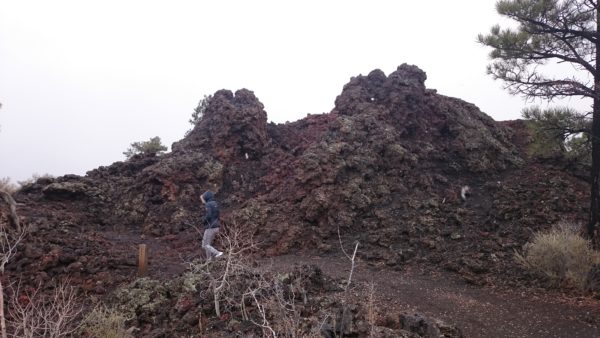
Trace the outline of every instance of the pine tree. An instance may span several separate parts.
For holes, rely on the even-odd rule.
[[[599,58],[598,45],[600,39],[598,23],[599,8],[597,0],[501,0],[496,3],[496,9],[499,14],[513,20],[518,24],[515,28],[502,28],[498,25],[492,27],[488,35],[479,34],[478,41],[482,44],[492,48],[490,55],[492,62],[488,67],[488,72],[493,78],[505,81],[505,87],[511,94],[520,95],[530,99],[535,98],[551,101],[556,98],[575,97],[590,98],[593,102],[591,115],[592,123],[590,137],[592,145],[591,188],[591,205],[587,231],[590,238],[597,239],[597,231],[600,220],[600,70],[597,63]],[[576,76],[567,76],[545,75],[543,66],[551,63],[566,63],[572,65],[577,72]]]
[[[130,147],[123,153],[128,159],[138,154],[151,155],[161,154],[165,152],[168,148],[161,143],[160,137],[156,136],[147,141],[135,142],[131,143]]]
[[[192,114],[192,116],[188,122],[194,126],[202,119],[203,115],[207,108],[212,97],[212,95],[204,95],[204,96],[199,102],[197,106]]]
[[[202,99],[199,102],[196,108],[195,108],[189,121],[190,124],[195,127],[202,119],[206,110],[207,109],[211,99],[212,99],[212,95],[204,95]],[[186,131],[185,135],[186,137],[191,133],[192,129],[190,129]]]

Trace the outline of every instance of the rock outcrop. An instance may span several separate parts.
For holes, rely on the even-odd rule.
[[[159,236],[175,234],[198,223],[203,211],[199,201],[200,194],[207,189],[214,190],[221,204],[224,225],[236,223],[252,230],[261,240],[262,249],[269,255],[305,250],[324,252],[338,247],[338,233],[344,241],[361,241],[363,258],[400,268],[405,264],[426,262],[475,278],[480,275],[504,273],[511,264],[512,252],[527,240],[531,232],[564,218],[576,220],[584,214],[588,183],[561,170],[526,157],[524,131],[495,121],[472,104],[438,94],[425,86],[426,74],[417,67],[404,64],[387,76],[379,70],[352,78],[335,101],[335,107],[329,114],[311,115],[299,121],[283,124],[268,123],[264,107],[251,91],[243,89],[233,93],[224,89],[215,93],[200,121],[186,137],[172,146],[173,152],[160,156],[135,156],[129,160],[92,170],[82,177],[70,175],[53,179],[44,179],[24,188],[16,197],[23,206],[23,217],[47,236],[67,225],[96,229],[141,229],[146,235]],[[469,184],[473,193],[465,204],[459,197],[460,188]],[[18,269],[27,269],[27,262],[21,262]]]

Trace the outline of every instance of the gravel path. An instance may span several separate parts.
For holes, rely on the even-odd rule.
[[[402,272],[372,267],[360,261],[356,263],[353,280],[357,282],[375,282],[376,303],[380,313],[418,312],[458,326],[467,337],[600,337],[600,301],[585,297],[573,298],[565,297],[552,292],[543,293],[503,291],[466,284],[451,275],[425,275],[408,271]],[[275,270],[286,270],[294,264],[316,264],[327,274],[336,278],[347,278],[350,270],[350,261],[344,257],[321,257],[290,255],[276,257],[264,261],[265,265]]]
[[[404,312],[420,313],[459,327],[466,337],[512,337],[569,337],[600,337],[600,301],[589,297],[570,297],[551,291],[501,290],[467,284],[452,273],[426,274],[415,271],[396,271],[384,266],[371,266],[357,259],[353,279],[356,285],[375,284],[375,305],[380,315],[398,316]],[[149,245],[152,258],[150,264],[150,275],[156,278],[166,278],[181,273],[185,267],[185,262],[202,256],[194,234],[187,234],[181,242],[172,238],[155,239],[151,238],[140,239],[139,234],[119,234],[116,246],[131,253],[131,260],[135,261],[137,250],[137,242],[143,241]],[[276,271],[290,271],[293,265],[317,265],[328,275],[343,281],[348,278],[351,265],[349,260],[345,257],[298,255],[286,255],[265,259],[260,263],[264,268]],[[108,240],[115,239],[107,235]]]

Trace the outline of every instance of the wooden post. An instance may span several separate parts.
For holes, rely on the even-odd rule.
[[[138,275],[141,277],[145,276],[147,272],[148,260],[148,253],[146,244],[140,244],[139,247],[138,269]]]

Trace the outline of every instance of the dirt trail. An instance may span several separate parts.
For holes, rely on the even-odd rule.
[[[589,298],[567,299],[559,299],[557,295],[549,293],[542,295],[496,290],[469,285],[450,275],[425,275],[413,272],[403,272],[379,269],[358,261],[356,265],[353,280],[360,282],[374,282],[376,290],[376,303],[380,313],[399,313],[405,311],[415,311],[457,325],[467,337],[600,337],[600,328],[598,324],[600,316],[600,302]],[[347,278],[350,268],[350,261],[344,257],[319,257],[290,255],[271,258],[265,263],[275,270],[286,270],[294,264],[316,264],[328,275],[338,278]]]
[[[396,316],[403,312],[417,312],[459,327],[468,338],[487,337],[600,337],[600,301],[586,297],[569,297],[550,291],[527,292],[495,289],[467,284],[450,273],[426,274],[415,271],[397,271],[384,267],[372,266],[357,258],[353,279],[356,285],[375,282],[375,304],[380,314]],[[135,261],[137,242],[147,243],[151,249],[150,276],[161,279],[169,278],[182,272],[185,268],[185,262],[201,258],[202,254],[197,242],[197,236],[192,232],[180,235],[178,239],[172,237],[154,238],[140,236],[137,232],[127,233],[104,233],[105,237],[113,243],[113,250],[123,250],[131,253],[130,260]],[[341,281],[347,279],[351,266],[350,261],[344,256],[283,255],[265,259],[260,263],[267,270],[287,272],[295,265],[317,265],[328,275]],[[131,273],[135,276],[135,267],[131,266]]]

